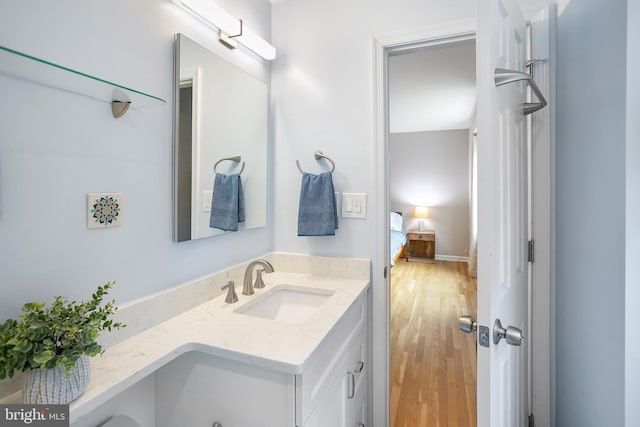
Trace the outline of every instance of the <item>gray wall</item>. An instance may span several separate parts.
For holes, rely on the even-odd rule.
[[[626,380],[625,397],[626,426],[631,427],[637,425],[640,415],[640,356],[640,312],[638,308],[640,304],[640,245],[640,172],[640,112],[640,58],[640,1],[628,1],[627,68],[627,134],[626,229],[626,318],[625,337],[626,351],[625,376]]]
[[[398,133],[390,135],[390,205],[392,210],[403,212],[406,230],[418,227],[418,221],[414,216],[414,206],[428,206],[430,217],[425,220],[425,227],[436,229],[436,256],[467,257],[469,252],[469,153],[468,130],[451,130],[445,131]]]
[[[557,46],[556,213],[557,236],[556,285],[556,426],[622,426],[624,422],[624,369],[625,211],[625,162],[626,0],[574,0],[559,2]]]

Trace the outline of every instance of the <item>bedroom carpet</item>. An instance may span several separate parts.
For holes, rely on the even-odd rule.
[[[469,314],[476,318],[476,279],[467,277],[467,263],[438,261],[432,264],[414,263],[401,259],[391,271],[391,335],[390,340],[391,362],[391,427],[401,427],[476,426],[476,359],[475,334],[465,334],[457,329],[458,316]]]

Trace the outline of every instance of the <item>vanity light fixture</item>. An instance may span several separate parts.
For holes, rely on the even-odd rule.
[[[227,47],[234,50],[237,46],[236,41],[241,43],[248,48],[265,59],[270,60],[275,59],[276,53],[275,48],[243,24],[243,21],[234,17],[211,0],[172,0],[181,6],[207,24],[218,29],[219,37],[219,41]]]

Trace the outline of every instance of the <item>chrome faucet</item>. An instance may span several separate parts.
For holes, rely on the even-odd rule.
[[[264,287],[264,283],[261,276],[263,271],[266,271],[267,273],[271,273],[275,271],[272,265],[266,260],[259,259],[249,263],[245,271],[244,278],[242,295],[250,295],[254,294],[254,287],[252,281],[253,270],[255,266],[260,265],[265,269],[257,271],[256,288]]]
[[[234,288],[235,283],[233,282],[235,281],[229,281],[226,285],[221,288],[221,290],[228,290],[227,295],[225,299],[225,303],[234,303],[238,301],[238,298]]]

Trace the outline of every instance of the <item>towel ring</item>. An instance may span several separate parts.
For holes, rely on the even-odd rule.
[[[218,173],[216,169],[219,163],[220,163],[227,160],[232,161],[237,163],[241,161],[241,155],[239,154],[235,154],[230,156],[229,156],[219,160],[214,164],[214,173]],[[242,162],[242,164],[240,172],[238,172],[238,175],[241,175],[243,171],[245,166],[245,162]]]
[[[317,150],[314,154],[316,160],[321,160],[319,159],[323,158],[327,160],[331,163],[332,167],[330,173],[333,173],[335,170],[335,162],[329,157],[323,154],[321,150]],[[295,160],[300,173],[304,174],[305,173],[303,169],[301,168],[299,160]]]

